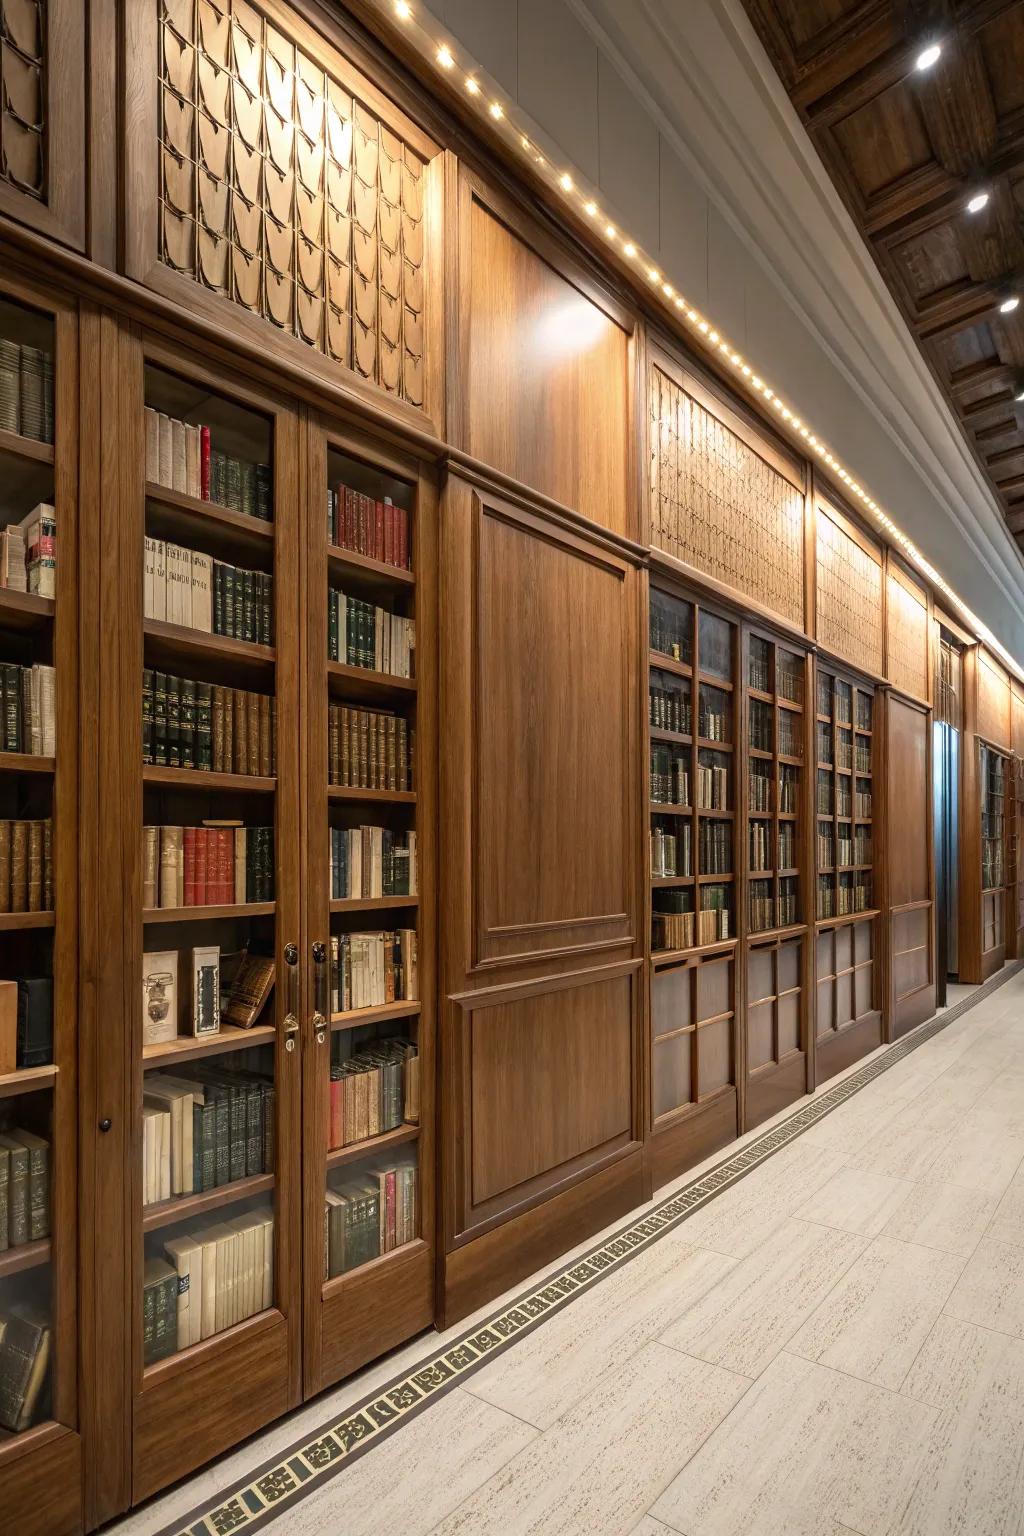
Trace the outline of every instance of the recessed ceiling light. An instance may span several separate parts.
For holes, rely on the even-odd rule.
[[[451,50],[447,44],[443,44],[438,48],[436,56],[438,64],[443,68],[447,70],[452,68],[454,64],[454,57]]]
[[[395,7],[395,11],[398,17],[403,20],[409,20],[412,13],[410,5],[407,0],[396,0]]]
[[[999,307],[1001,313],[1006,314],[1011,313],[1017,309],[1020,303],[1019,297],[1015,296],[1011,296],[1002,302]]]
[[[480,87],[477,81],[472,77],[467,77],[465,84],[466,89],[468,93],[474,96],[479,93]]]
[[[493,119],[497,121],[502,119],[504,113],[503,108],[499,102],[492,102],[489,107],[489,112]]]
[[[1018,403],[1024,403],[1024,387],[1021,387],[1020,391],[1016,395],[1014,400]]]
[[[571,176],[567,173],[563,173],[559,179],[559,184],[566,193],[571,192],[573,188],[573,181]]]
[[[925,71],[934,66],[941,54],[942,50],[939,44],[935,43],[926,47],[920,52],[915,61],[915,68],[919,71]]]
[[[968,212],[972,214],[980,212],[989,203],[990,195],[986,190],[978,193],[971,197],[966,206]]]

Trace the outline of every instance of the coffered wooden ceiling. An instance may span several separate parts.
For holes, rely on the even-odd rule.
[[[1024,391],[1024,0],[744,0],[745,7],[812,139],[963,425],[966,436],[1002,504],[1011,530],[1024,548],[1024,405],[1014,399]],[[915,70],[915,58],[932,41],[942,43],[941,58],[927,73]],[[987,207],[973,216],[965,211],[968,198],[981,189],[991,194]],[[1022,300],[1015,312],[1003,315],[998,306],[1015,292]]]

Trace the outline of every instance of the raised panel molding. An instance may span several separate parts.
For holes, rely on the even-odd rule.
[[[472,517],[475,560],[472,636],[472,873],[474,969],[523,963],[632,942],[631,877],[630,651],[633,610],[626,563],[572,533],[500,499],[473,493]]]
[[[887,574],[887,675],[895,688],[926,702],[929,695],[928,595],[897,566],[889,562]]]
[[[85,226],[85,21],[83,0],[0,0],[0,212],[78,249],[84,245]]]
[[[874,676],[883,675],[882,584],[881,551],[839,512],[818,500],[816,520],[816,637],[821,648]]]

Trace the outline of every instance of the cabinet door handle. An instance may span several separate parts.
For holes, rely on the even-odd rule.
[[[292,942],[284,947],[284,956],[286,967],[286,1013],[283,1024],[285,1050],[290,1053],[294,1051],[299,1031],[298,1008],[298,987],[299,981],[298,966],[299,954],[298,947]]]
[[[327,948],[323,942],[315,942],[312,946],[312,956],[314,964],[314,1009],[312,1024],[317,1045],[325,1044],[328,1021],[327,1017],[328,1005]]]

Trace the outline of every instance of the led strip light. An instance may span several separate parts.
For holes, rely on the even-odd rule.
[[[411,0],[372,0],[377,9],[403,23],[422,57],[444,77],[455,79],[461,73],[466,95],[499,132],[504,129],[508,144],[566,202],[592,222],[596,232],[636,270],[666,309],[688,325],[698,345],[712,352],[731,365],[742,384],[768,404],[791,434],[795,435],[828,468],[891,540],[957,611],[979,640],[998,655],[1022,682],[1024,669],[965,603],[905,533],[801,418],[694,305],[678,292],[637,243],[603,214],[596,196],[568,170],[560,168],[517,123],[500,94],[486,86],[477,65],[461,66],[454,45],[439,34],[437,22],[425,11],[423,25],[417,20]]]

